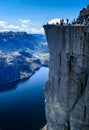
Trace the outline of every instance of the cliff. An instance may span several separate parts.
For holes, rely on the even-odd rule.
[[[47,130],[89,130],[89,26],[75,25],[44,25],[44,27],[46,35],[49,48],[50,56],[50,62],[49,77],[49,81],[46,82],[45,89],[45,100],[46,110],[47,126]]]

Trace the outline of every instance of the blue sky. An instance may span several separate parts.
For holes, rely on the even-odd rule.
[[[77,18],[78,15],[80,10],[84,7],[85,7],[89,4],[89,0],[0,0],[0,29],[1,31],[5,30],[20,31],[25,31],[33,33],[38,33],[42,32],[42,25],[46,23],[50,20],[56,18],[69,18],[71,21],[73,18]]]

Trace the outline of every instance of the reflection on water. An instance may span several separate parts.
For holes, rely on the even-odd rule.
[[[5,84],[1,85],[3,84],[0,84],[0,93],[3,92],[13,90],[11,89],[16,89],[18,82],[17,80],[16,82]]]
[[[15,85],[16,84],[12,84],[12,88],[13,88],[11,91],[6,91],[6,89],[5,87],[5,92],[1,93],[0,94],[0,128],[2,128],[2,130],[40,130],[41,126],[42,128],[46,122],[45,115],[44,105],[44,101],[43,88],[45,83],[48,78],[48,68],[43,67],[38,71],[29,79],[23,82],[18,83]],[[11,89],[11,86],[8,85],[8,89],[7,90],[9,90],[10,87]],[[0,90],[1,92],[2,90],[2,89]]]

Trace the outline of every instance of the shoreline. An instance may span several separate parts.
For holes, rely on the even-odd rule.
[[[19,84],[17,83],[22,82],[26,80],[27,80],[33,76],[36,72],[37,71],[42,67],[48,67],[46,68],[50,67],[47,65],[43,65],[39,67],[34,70],[33,73],[28,73],[30,74],[26,77],[21,78],[13,81],[11,81],[4,83],[0,83],[0,88],[1,86],[5,86],[15,83]]]

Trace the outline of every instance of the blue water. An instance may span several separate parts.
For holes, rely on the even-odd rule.
[[[7,86],[1,86],[0,93],[0,128],[3,130],[39,130],[44,126],[46,122],[45,115],[44,97],[43,89],[45,84],[45,83],[48,78],[48,68],[44,67],[40,67],[42,68],[36,72],[30,79],[18,83],[14,83]],[[3,89],[4,87],[5,89],[5,90]]]

